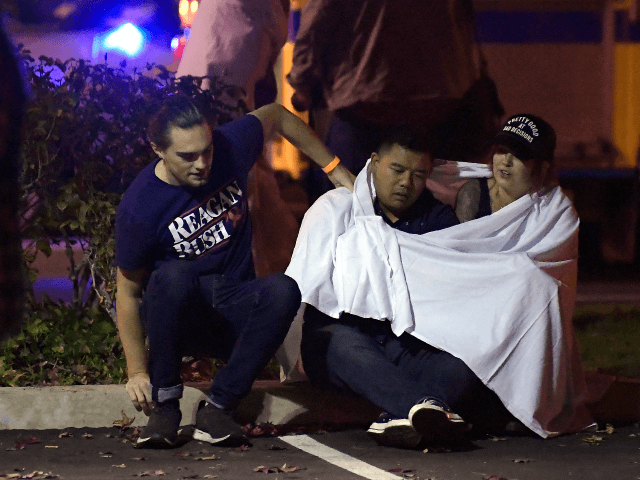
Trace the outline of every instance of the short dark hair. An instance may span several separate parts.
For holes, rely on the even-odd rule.
[[[386,131],[377,151],[378,154],[389,149],[394,145],[398,145],[406,149],[416,152],[433,154],[435,149],[435,144],[433,135],[426,131],[406,124],[400,124],[391,127]]]
[[[170,146],[169,131],[173,126],[186,129],[199,125],[206,121],[202,111],[190,97],[180,94],[173,94],[166,98],[160,108],[152,118],[149,123],[147,133],[150,141],[157,146],[160,150],[164,150]]]

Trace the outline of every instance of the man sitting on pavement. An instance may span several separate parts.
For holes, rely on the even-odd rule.
[[[300,305],[300,292],[294,280],[281,274],[255,280],[251,246],[251,224],[247,208],[247,174],[267,143],[279,133],[326,170],[334,184],[352,189],[354,177],[330,153],[306,125],[280,105],[268,105],[212,131],[200,109],[186,95],[169,96],[149,125],[148,136],[159,158],[142,171],[127,190],[118,208],[116,227],[117,297],[118,326],[126,357],[129,379],[126,388],[137,410],[143,410],[150,418],[137,443],[155,448],[175,444],[181,419],[179,403],[183,390],[180,374],[181,359],[185,352],[207,353],[229,361],[218,371],[206,400],[199,405],[194,438],[216,444],[236,444],[245,440],[243,431],[231,418],[232,411],[251,388],[253,382],[281,344]],[[148,338],[148,361],[145,345],[145,328]]]
[[[297,281],[307,310],[300,330],[296,321],[285,343],[290,367],[301,352],[303,367],[312,381],[351,390],[386,410],[368,431],[379,443],[412,448],[422,441],[441,442],[458,439],[466,421],[478,427],[499,428],[514,417],[530,430],[545,438],[586,428],[593,422],[586,407],[586,387],[572,322],[575,301],[578,219],[571,203],[559,187],[530,192],[495,214],[455,226],[438,204],[431,203],[432,210],[407,206],[407,199],[416,198],[413,189],[422,189],[424,182],[409,183],[409,177],[431,171],[428,160],[421,168],[403,163],[412,150],[398,146],[379,149],[355,181],[353,193],[339,188],[322,196],[305,215],[287,274]],[[455,183],[461,178],[490,177],[491,171],[487,165],[448,161],[430,177]],[[393,183],[393,177],[407,177],[402,183]]]
[[[304,369],[312,382],[352,391],[382,408],[384,412],[368,431],[380,444],[413,448],[426,436],[437,434],[442,438],[463,428],[465,423],[454,410],[473,417],[479,409],[503,409],[500,402],[460,359],[420,341],[405,332],[398,336],[393,333],[389,322],[369,319],[345,312],[336,320],[308,304],[305,310],[301,347]],[[413,132],[407,127],[396,127],[372,155],[369,168],[375,192],[374,210],[376,215],[394,229],[413,234],[421,234],[450,227],[459,223],[452,208],[437,201],[424,186],[433,166],[428,139]],[[329,192],[326,196],[339,201],[340,192]],[[362,285],[362,294],[368,295],[367,285]],[[353,252],[354,258],[363,252]]]

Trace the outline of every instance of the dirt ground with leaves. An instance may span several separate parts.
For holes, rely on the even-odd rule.
[[[256,431],[250,445],[237,448],[216,447],[189,439],[190,427],[186,427],[177,448],[162,450],[136,449],[132,443],[139,431],[119,422],[114,428],[51,430],[0,430],[0,478],[61,479],[128,479],[140,477],[161,477],[174,480],[215,478],[220,479],[358,479],[362,477],[295,448],[269,433],[267,427]],[[609,425],[596,432],[570,435],[544,440],[534,436],[488,437],[473,440],[467,445],[456,448],[429,448],[410,451],[376,446],[362,428],[336,432],[317,431],[309,435],[317,441],[401,478],[420,480],[493,480],[640,479],[640,428],[637,424],[618,427]]]

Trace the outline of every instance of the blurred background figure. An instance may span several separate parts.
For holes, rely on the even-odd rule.
[[[249,111],[275,101],[277,94],[277,86],[273,69],[280,50],[287,40],[289,0],[201,0],[193,24],[190,36],[177,70],[177,77],[189,75],[196,77],[213,76],[219,77],[226,83],[242,87],[246,93],[245,101]]]
[[[478,125],[457,113],[476,109],[463,108],[464,95],[492,97],[485,87],[496,88],[492,81],[471,89],[481,79],[482,61],[474,44],[474,12],[471,0],[352,0],[307,0],[302,9],[301,22],[295,44],[292,69],[287,79],[295,90],[292,102],[296,109],[327,108],[334,115],[325,137],[327,146],[355,174],[362,168],[389,126],[402,123],[431,133],[443,140],[435,157],[460,160],[465,158],[450,158],[454,153],[447,150],[456,134],[479,129]],[[331,187],[318,176],[315,182],[322,183],[319,194]],[[499,116],[493,123],[494,130],[485,137],[490,140],[500,124]],[[481,104],[476,97],[466,103]]]
[[[25,281],[23,270],[22,250],[18,218],[18,204],[20,196],[19,182],[20,162],[20,144],[22,119],[26,98],[19,69],[12,46],[7,39],[4,33],[0,28],[0,83],[3,87],[0,91],[0,340],[17,333],[22,322],[24,305]]]
[[[190,35],[177,70],[177,77],[191,76],[196,77],[217,76],[225,83],[241,87],[245,92],[244,102],[250,111],[276,101],[278,90],[274,70],[274,66],[281,49],[287,40],[288,30],[289,0],[202,0],[199,4]],[[259,278],[271,273],[284,272],[291,258],[299,225],[290,208],[281,198],[273,169],[264,151],[262,156],[254,166],[249,177],[249,207],[254,224],[253,235],[253,251],[256,273]],[[205,90],[209,85],[206,78],[201,87]]]

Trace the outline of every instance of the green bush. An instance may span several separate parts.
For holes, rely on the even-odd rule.
[[[45,297],[25,324],[20,334],[5,341],[0,347],[0,386],[23,386],[121,383],[126,377],[126,364],[121,343],[118,338],[116,326],[104,310],[87,310],[80,317],[70,305],[63,303],[57,303]]]
[[[640,304],[603,304],[583,306],[576,309],[574,320],[579,348],[585,370],[597,370],[603,373],[625,377],[640,378],[640,323]]]

